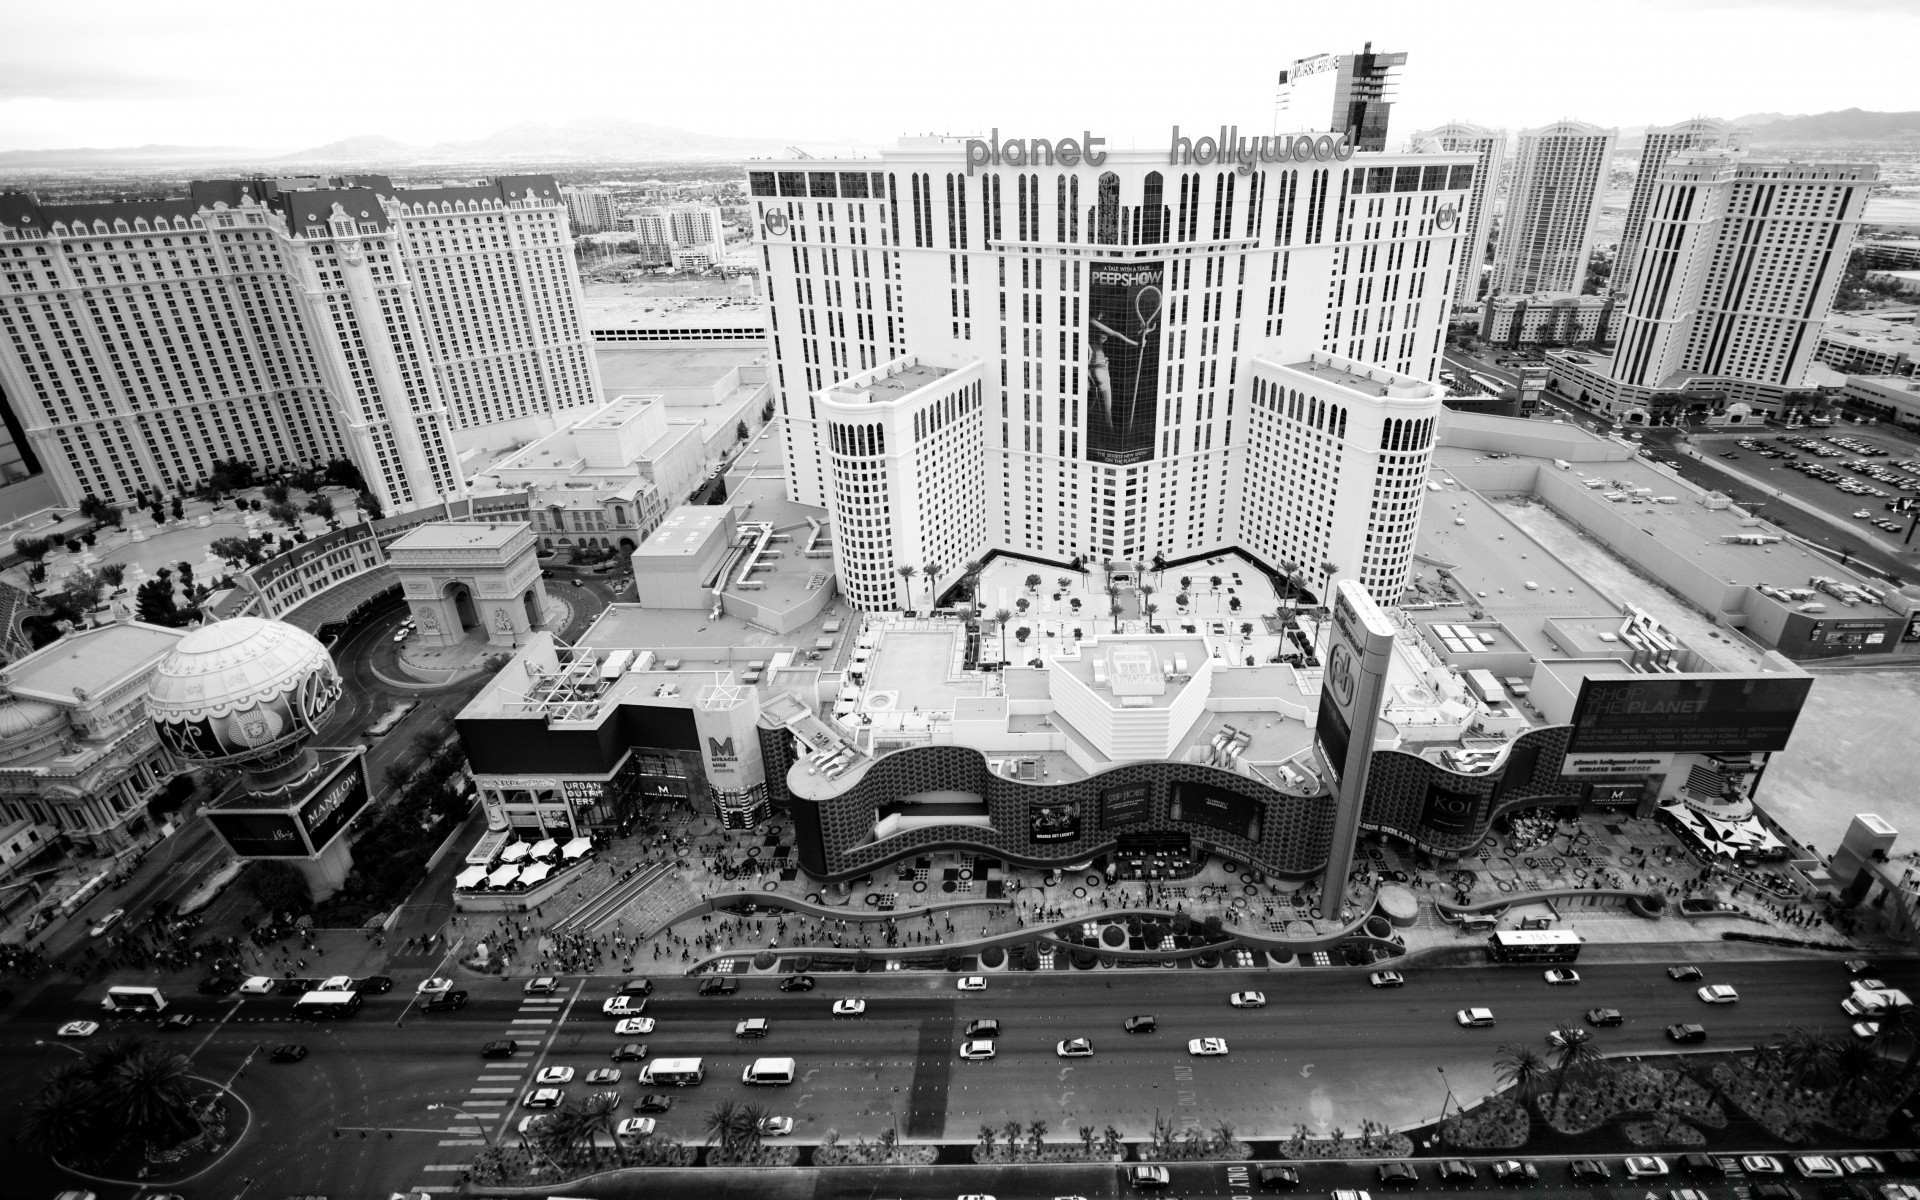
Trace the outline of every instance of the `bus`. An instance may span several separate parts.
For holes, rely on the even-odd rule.
[[[637,1080],[642,1086],[658,1084],[662,1085],[687,1086],[701,1083],[704,1079],[704,1069],[701,1058],[657,1058],[642,1068]]]
[[[115,986],[109,988],[108,993],[101,1006],[105,1010],[115,1012],[130,1011],[159,1013],[167,1007],[167,1002],[159,989],[147,986]]]
[[[362,1002],[359,992],[342,990],[317,990],[303,994],[294,1004],[294,1017],[312,1019],[349,1017],[359,1012]]]
[[[1570,963],[1577,960],[1583,939],[1575,932],[1564,930],[1503,930],[1495,933],[1488,941],[1489,958],[1496,962],[1529,963]]]

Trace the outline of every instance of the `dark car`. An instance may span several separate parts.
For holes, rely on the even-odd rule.
[[[195,989],[199,994],[222,996],[230,994],[238,989],[241,983],[240,979],[233,977],[216,975],[200,981]]]
[[[982,1038],[987,1039],[998,1038],[1001,1034],[1001,1027],[999,1021],[995,1019],[976,1019],[966,1026],[963,1036],[969,1039]]]
[[[1702,971],[1697,967],[1689,965],[1683,966],[1671,966],[1667,968],[1667,974],[1671,980],[1684,982],[1696,981],[1704,977]]]
[[[648,1057],[649,1048],[647,1043],[631,1042],[622,1045],[610,1053],[611,1061],[619,1062],[644,1060]]]
[[[1259,1169],[1258,1178],[1262,1187],[1280,1190],[1291,1190],[1297,1187],[1299,1182],[1299,1173],[1294,1167],[1279,1165],[1266,1165]]]
[[[1618,1009],[1610,1008],[1596,1008],[1588,1010],[1586,1017],[1587,1023],[1597,1026],[1618,1026],[1623,1024],[1624,1018],[1622,1013]]]
[[[668,1111],[672,1104],[672,1098],[663,1094],[653,1093],[648,1093],[641,1096],[634,1104],[635,1111],[646,1113],[663,1113]]]
[[[283,980],[276,989],[280,994],[293,995],[302,995],[315,989],[321,981],[307,978],[289,978]]]
[[[1568,1165],[1573,1181],[1583,1183],[1600,1183],[1610,1180],[1610,1171],[1603,1162],[1593,1159],[1575,1159]]]
[[[1824,1184],[1820,1194],[1823,1200],[1876,1200],[1876,1192],[1871,1187],[1856,1181],[1837,1181]]]
[[[433,1012],[455,1011],[464,1008],[468,999],[468,993],[463,990],[454,990],[424,999],[421,1005],[422,1011]]]
[[[1473,1165],[1463,1160],[1454,1159],[1441,1162],[1438,1169],[1438,1175],[1441,1183],[1470,1183],[1477,1179],[1477,1171]]]
[[[514,1039],[500,1039],[484,1043],[481,1049],[483,1059],[494,1059],[511,1057],[519,1047]]]
[[[374,994],[383,994],[390,991],[394,985],[394,981],[389,977],[381,975],[374,975],[359,981],[354,990]]]
[[[1800,1192],[1794,1187],[1786,1183],[1769,1181],[1753,1184],[1750,1195],[1755,1200],[1802,1200]]]
[[[1502,1160],[1494,1163],[1492,1168],[1495,1179],[1501,1182],[1523,1183],[1537,1181],[1539,1177],[1538,1170],[1535,1164],[1529,1161],[1515,1160]]]
[[[270,1061],[276,1063],[296,1063],[302,1061],[309,1053],[308,1048],[299,1044],[288,1043],[277,1046],[270,1052],[269,1057]]]
[[[1669,1039],[1677,1043],[1686,1044],[1704,1042],[1707,1036],[1707,1032],[1703,1026],[1696,1024],[1675,1024],[1667,1026],[1666,1033]]]
[[[654,986],[649,978],[636,978],[623,981],[619,989],[619,994],[647,996],[651,994]]]
[[[1419,1179],[1418,1173],[1411,1163],[1396,1161],[1379,1164],[1377,1169],[1378,1181],[1383,1186],[1417,1186]]]
[[[160,1029],[189,1029],[195,1024],[196,1017],[192,1015],[183,1013],[176,1013],[161,1020]]]
[[[703,981],[698,989],[698,994],[702,996],[723,995],[730,995],[738,991],[739,983],[730,977],[720,976],[713,976]]]
[[[1706,1153],[1688,1153],[1678,1156],[1676,1162],[1680,1170],[1687,1175],[1703,1178],[1723,1178],[1726,1172],[1719,1158]]]
[[[803,974],[786,977],[780,981],[779,990],[786,992],[808,992],[813,990],[816,982],[812,976]]]
[[[1150,1033],[1157,1030],[1157,1019],[1151,1015],[1137,1015],[1128,1018],[1122,1025],[1127,1033]]]

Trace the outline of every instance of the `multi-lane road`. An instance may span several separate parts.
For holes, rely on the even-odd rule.
[[[1245,1138],[1284,1136],[1296,1126],[1357,1128],[1364,1118],[1401,1126],[1433,1119],[1447,1094],[1471,1104],[1492,1087],[1492,1059],[1504,1041],[1540,1042],[1547,1030],[1599,1005],[1623,1009],[1628,1023],[1596,1035],[1609,1054],[1666,1051],[1665,1025],[1686,1020],[1709,1028],[1706,1050],[1755,1044],[1799,1025],[1838,1035],[1848,1027],[1839,1006],[1849,975],[1834,961],[1715,963],[1706,980],[1739,988],[1739,1004],[1711,1008],[1657,965],[1587,964],[1580,985],[1549,987],[1536,968],[1410,970],[1405,988],[1376,990],[1349,970],[1103,972],[992,976],[986,992],[959,993],[952,975],[820,976],[812,993],[780,993],[773,978],[746,978],[733,996],[698,997],[693,979],[659,977],[646,1013],[659,1023],[651,1036],[620,1039],[600,1007],[621,979],[568,977],[553,997],[526,997],[516,984],[474,981],[465,1010],[427,1015],[410,1006],[412,981],[367,1001],[359,1017],[314,1026],[292,1020],[290,998],[176,997],[176,1008],[205,1018],[193,1030],[157,1034],[192,1052],[200,1073],[224,1081],[255,1047],[296,1040],[312,1049],[305,1063],[272,1066],[256,1055],[235,1084],[258,1122],[243,1144],[210,1175],[206,1195],[230,1195],[245,1176],[265,1195],[312,1193],[346,1196],[457,1182],[459,1168],[492,1137],[511,1136],[533,1076],[544,1066],[574,1067],[573,1095],[589,1093],[583,1077],[624,1040],[647,1041],[652,1056],[702,1057],[706,1082],[677,1090],[659,1125],[665,1135],[699,1142],[703,1115],[721,1098],[755,1099],[796,1120],[795,1139],[872,1137],[892,1127],[911,1140],[973,1141],[981,1125],[1046,1120],[1053,1138],[1072,1139],[1084,1124],[1138,1138],[1160,1114],[1180,1125],[1233,1123]],[[93,1007],[95,989],[47,993],[0,1024],[0,1052],[21,1080],[32,1080],[66,1055],[42,1040],[63,1020]],[[800,1076],[790,1088],[752,1088],[740,1082],[742,1068],[758,1056],[794,1056]],[[1001,1022],[994,1060],[963,1063],[956,1054],[970,1020]],[[1498,1024],[1489,1030],[1460,1028],[1453,1013],[1469,1005],[1493,1008]],[[1225,1037],[1231,1052],[1224,1058],[1191,1058],[1185,1046],[1191,1037]],[[505,1036],[524,1044],[509,1061],[482,1061],[481,1044]],[[1070,1036],[1093,1039],[1093,1058],[1060,1060],[1054,1044]],[[1267,1008],[1235,1010],[1226,998],[1237,987],[1263,990]],[[765,1040],[735,1039],[736,1021],[765,1016],[772,1028]],[[868,1001],[864,1017],[833,1018],[831,1001],[850,994]],[[622,1116],[642,1092],[633,1064],[624,1064]],[[1154,1034],[1123,1033],[1124,1018],[1149,1012],[1159,1020]],[[1898,963],[1881,972],[1895,984],[1912,985],[1920,971]],[[392,1135],[333,1137],[340,1126],[396,1130]],[[100,1038],[138,1030],[144,1021],[109,1021]],[[52,1171],[23,1165],[53,1192]]]

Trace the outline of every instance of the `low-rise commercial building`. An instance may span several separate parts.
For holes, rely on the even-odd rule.
[[[1580,295],[1569,293],[1540,292],[1527,295],[1504,295],[1489,297],[1482,307],[1479,335],[1486,342],[1507,346],[1536,345],[1569,345],[1612,341],[1618,337],[1622,312],[1615,295]]]
[[[1911,428],[1920,427],[1920,380],[1912,376],[1850,376],[1838,399],[1849,408]]]
[[[1911,321],[1898,322],[1867,315],[1834,314],[1823,324],[1815,354],[1819,360],[1836,370],[1849,375],[1876,376],[1912,376],[1920,362],[1920,329]]]
[[[1892,285],[1902,293],[1920,293],[1920,270],[1903,270],[1870,270],[1865,273],[1867,281]]]

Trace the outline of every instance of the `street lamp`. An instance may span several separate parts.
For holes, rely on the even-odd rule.
[[[429,1111],[440,1110],[444,1109],[466,1118],[479,1122],[481,1131],[490,1146],[497,1146],[496,1136],[487,1129],[487,1118],[476,1116],[452,1105],[436,1103],[427,1105]]]
[[[37,1046],[50,1046],[71,1052],[83,1058],[87,1057],[85,1052],[74,1046],[61,1042],[50,1042],[43,1039],[36,1039],[34,1043]]]

